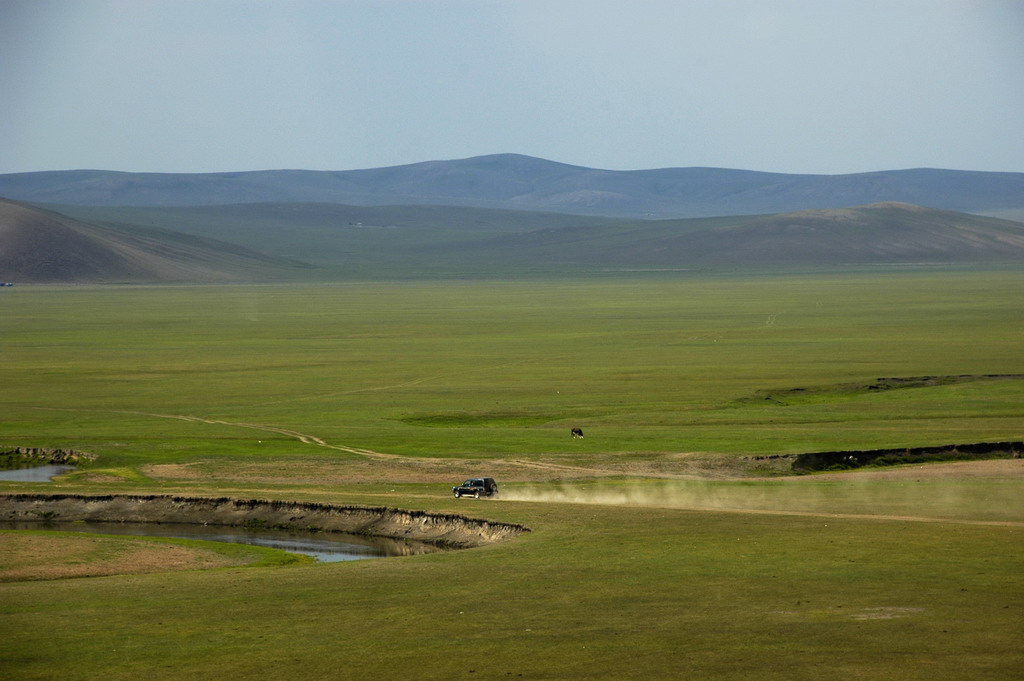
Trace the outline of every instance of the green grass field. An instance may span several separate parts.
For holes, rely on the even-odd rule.
[[[65,444],[101,454],[109,464],[191,460],[197,456],[327,453],[279,434],[164,418],[180,416],[281,427],[315,435],[333,444],[412,456],[535,456],[584,458],[594,455],[704,451],[743,454],[939,444],[1019,437],[1024,430],[1024,381],[1002,379],[880,392],[823,390],[785,405],[753,399],[760,391],[826,387],[899,376],[1024,374],[1024,277],[1019,272],[923,274],[510,283],[364,284],[280,287],[25,289],[3,292],[5,411],[0,444]],[[565,436],[572,425],[583,426],[589,438],[574,443]]]
[[[161,492],[359,503],[454,512],[526,524],[533,532],[483,549],[346,564],[255,567],[0,584],[0,679],[389,678],[660,679],[1019,679],[1024,661],[1019,639],[1024,618],[1024,475],[871,476],[750,477],[749,455],[1017,440],[1024,436],[1024,273],[1009,269],[753,276],[619,276],[563,281],[386,283],[220,287],[15,287],[0,294],[3,329],[1,446],[63,447],[99,454],[95,465],[52,484],[0,483],[0,492]],[[446,490],[466,475],[492,473],[504,484],[501,501],[455,501]],[[924,387],[872,390],[878,377],[961,376]],[[717,477],[685,480],[693,461],[709,462]],[[585,429],[585,441],[568,437],[572,425]]]

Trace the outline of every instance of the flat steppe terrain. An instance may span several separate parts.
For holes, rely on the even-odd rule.
[[[521,523],[532,530],[506,542],[469,550],[344,564],[282,564],[202,555],[222,567],[64,578],[24,566],[87,565],[187,553],[114,539],[85,548],[73,535],[32,539],[0,532],[0,556],[20,561],[21,576],[0,586],[5,643],[0,650],[0,677],[24,679],[192,679],[212,672],[224,680],[271,676],[315,678],[749,679],[1018,680],[1024,661],[1018,637],[1024,609],[1024,460],[1011,459],[793,476],[776,454],[1022,440],[1024,279],[1018,269],[918,269],[762,276],[610,276],[580,281],[388,283],[190,287],[17,287],[0,292],[5,328],[1,445],[76,449],[97,454],[97,461],[52,483],[0,483],[0,493],[167,494],[392,506]],[[450,485],[474,475],[493,475],[503,487],[496,500],[454,500]],[[582,427],[586,439],[570,439],[569,428]]]

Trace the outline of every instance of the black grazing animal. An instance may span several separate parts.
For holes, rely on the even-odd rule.
[[[583,439],[584,435],[582,429],[578,428],[579,427],[575,427],[571,429],[571,436],[574,438],[578,438]]]

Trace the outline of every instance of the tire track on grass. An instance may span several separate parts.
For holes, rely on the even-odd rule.
[[[125,412],[160,418],[173,419],[211,425],[222,425],[249,429],[278,434],[296,439],[303,443],[377,459],[400,459],[405,458],[398,455],[382,453],[369,449],[330,444],[323,439],[314,435],[295,430],[267,424],[259,424],[229,421],[217,419],[208,419],[191,415],[164,414],[143,412]]]
[[[34,408],[48,411],[110,413],[178,420],[209,425],[220,425],[243,428],[278,434],[296,439],[305,444],[313,445],[377,459],[386,460],[402,459],[406,458],[399,455],[383,453],[368,449],[331,444],[321,438],[314,435],[295,430],[267,424],[257,424],[204,418],[192,415],[170,414],[125,410],[72,409],[68,408],[36,407]]]

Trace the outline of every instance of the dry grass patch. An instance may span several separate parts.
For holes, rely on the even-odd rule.
[[[125,478],[114,475],[99,473],[86,473],[79,476],[80,481],[91,483],[123,483],[128,482]]]
[[[0,532],[0,582],[42,580],[213,568],[240,564],[249,561],[209,550],[147,540],[104,536],[82,536],[54,533],[45,535],[21,532]]]
[[[565,471],[546,471],[532,464],[505,461],[406,457],[391,459],[343,460],[320,460],[310,458],[279,459],[255,462],[237,462],[225,460],[207,461],[188,464],[159,464],[142,467],[142,472],[155,480],[170,482],[226,482],[238,484],[332,485],[369,483],[374,484],[454,484],[469,476],[486,475],[505,481],[529,481],[555,479]]]
[[[142,466],[140,470],[145,475],[155,480],[182,481],[200,480],[207,476],[197,468],[202,462],[191,462],[192,463],[157,464]]]
[[[789,461],[762,462],[734,456],[699,453],[624,455],[617,459],[605,456],[567,462],[555,456],[529,459],[487,459],[404,457],[359,460],[347,459],[324,460],[313,457],[296,457],[244,462],[223,459],[170,464],[154,464],[141,467],[143,475],[160,482],[210,482],[241,484],[293,485],[396,484],[453,484],[467,477],[484,475],[495,478],[500,482],[546,482],[621,477],[638,477],[700,479],[727,479],[788,472]]]

